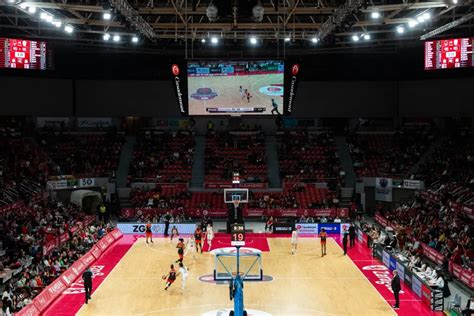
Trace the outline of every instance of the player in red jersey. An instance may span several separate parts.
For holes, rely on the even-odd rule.
[[[247,91],[246,97],[248,102],[249,104],[250,102],[250,98],[252,98],[252,95]]]
[[[321,250],[322,256],[326,255],[326,246],[327,234],[324,228],[323,228],[320,233],[319,235],[321,244]]]
[[[145,228],[146,242],[147,244],[149,239],[151,240],[151,243],[153,243],[152,234],[152,226],[150,222],[151,221],[148,221]]]
[[[168,274],[163,276],[163,279],[167,279],[166,283],[166,287],[163,289],[166,290],[173,284],[176,279],[176,271],[173,264],[171,264],[169,273]]]
[[[177,262],[175,263],[179,262],[183,262],[184,256],[184,252],[185,248],[184,239],[180,238],[178,243],[176,247],[178,249],[178,253],[179,259],[175,261]]]
[[[202,233],[200,227],[196,228],[194,235],[194,237],[196,245],[196,252],[198,252],[200,250],[201,255],[202,253]]]

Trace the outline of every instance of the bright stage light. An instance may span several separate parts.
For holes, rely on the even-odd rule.
[[[138,43],[139,40],[137,36],[133,36],[132,39],[132,43]]]
[[[352,38],[353,41],[355,42],[359,41],[359,37],[357,35],[353,35]]]
[[[206,39],[204,38],[202,38],[201,41],[202,43],[206,43]]]
[[[110,38],[110,34],[107,33],[103,35],[103,40],[108,41]]]
[[[409,27],[412,28],[416,26],[417,24],[418,26],[418,22],[415,20],[410,20],[408,23]]]
[[[120,41],[120,36],[118,35],[114,35],[113,37],[113,41],[118,42]]]
[[[372,12],[371,14],[371,18],[373,19],[377,19],[381,17],[380,13],[378,12]]]
[[[18,6],[20,6],[20,8],[24,10],[28,7],[26,3],[22,3]]]
[[[289,37],[285,37],[284,40],[286,42],[288,42],[292,39]]]
[[[426,12],[423,14],[424,21],[425,20],[429,20],[431,17],[430,13]]]
[[[404,27],[400,26],[398,27],[397,28],[397,32],[400,34],[404,33],[405,30]]]
[[[73,31],[73,27],[69,25],[66,25],[64,29],[66,33],[67,32],[68,33],[72,33]]]
[[[320,40],[316,37],[312,37],[311,39],[312,43],[316,43]]]
[[[103,19],[106,20],[110,20],[111,18],[111,14],[107,12],[103,14]]]
[[[370,40],[371,38],[370,34],[364,34],[363,36],[364,40]]]
[[[213,44],[217,44],[218,42],[218,38],[216,37],[212,37],[211,40],[212,45]]]
[[[256,45],[257,43],[257,38],[256,37],[252,37],[250,38],[250,42],[252,45]]]
[[[29,6],[28,11],[30,14],[34,14],[36,11],[36,7],[30,7]]]

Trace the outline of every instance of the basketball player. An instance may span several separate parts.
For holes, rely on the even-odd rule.
[[[274,99],[272,99],[272,108],[271,112],[273,115],[275,111],[278,115],[282,115],[281,114],[278,110],[278,105]]]
[[[151,242],[152,243],[153,243],[152,234],[152,226],[150,222],[151,221],[147,221],[147,222],[145,230],[146,238],[146,242],[148,245],[148,241],[150,238]]]
[[[248,90],[246,89],[245,88],[241,96],[241,97],[243,101],[246,97],[248,93]]]
[[[211,250],[212,242],[212,241],[214,237],[214,233],[211,225],[209,223],[207,226],[206,234],[208,246],[209,247],[208,250],[209,251]]]
[[[172,241],[174,237],[179,237],[179,233],[176,227],[177,226],[173,226],[172,231],[171,229],[171,233],[170,240]]]
[[[164,290],[167,290],[174,282],[176,278],[176,271],[173,264],[172,263],[170,267],[170,271],[167,276],[163,276],[164,279],[167,279],[166,284],[166,286]]]
[[[247,91],[247,95],[246,95],[248,103],[250,103],[250,98],[253,96],[248,92]]]
[[[187,269],[181,261],[179,264],[179,270],[178,270],[181,277],[182,283],[181,281],[182,293],[184,294],[186,283],[186,281],[188,277],[188,267]]]
[[[184,241],[184,239],[180,238],[178,243],[176,247],[177,249],[178,247],[178,253],[179,259],[175,261],[176,263],[178,262],[182,263],[183,262],[185,246]]]
[[[242,86],[240,86],[239,89],[241,99],[244,99],[244,90]]]
[[[199,249],[202,255],[202,237],[201,230],[199,227],[195,229],[194,237],[196,245],[196,250],[198,253]]]
[[[292,255],[294,255],[296,253],[297,247],[298,238],[299,232],[297,228],[295,228],[297,227],[293,228],[291,239],[292,251]]]
[[[192,252],[193,256],[193,259],[196,259],[196,257],[195,255],[197,251],[196,248],[196,244],[194,238],[194,236],[192,236],[192,237],[188,239],[186,245],[186,249],[185,256],[186,256],[190,253],[188,252]]]
[[[320,233],[319,235],[321,244],[321,248],[322,256],[326,255],[326,244],[327,234],[324,228],[323,228]]]

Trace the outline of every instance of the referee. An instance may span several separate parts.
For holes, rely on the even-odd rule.
[[[276,100],[272,99],[272,106],[273,110],[272,108],[271,112],[273,115],[275,111],[278,115],[282,115],[281,114],[278,110],[278,104],[274,101]]]
[[[92,284],[92,278],[93,274],[90,269],[90,267],[89,267],[83,272],[82,277],[84,283],[85,295],[85,303],[88,304],[88,300],[91,300]]]

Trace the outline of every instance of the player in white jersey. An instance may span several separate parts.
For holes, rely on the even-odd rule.
[[[178,275],[181,275],[181,283],[182,293],[184,294],[185,289],[186,285],[186,281],[188,277],[188,268],[184,266],[185,265],[181,262],[179,265]]]
[[[244,90],[242,86],[240,86],[239,89],[241,99],[244,99],[245,95],[244,94]]]
[[[193,256],[193,259],[196,259],[196,257],[195,255],[197,251],[196,244],[193,236],[187,240],[186,247],[185,256],[186,256],[191,252]]]
[[[214,237],[214,233],[211,225],[209,224],[207,225],[206,234],[207,242],[209,247],[208,250],[209,251],[211,250],[212,242],[212,241]]]
[[[291,239],[292,253],[293,256],[296,253],[297,247],[298,238],[299,232],[297,228],[295,228],[297,227],[293,228]]]

